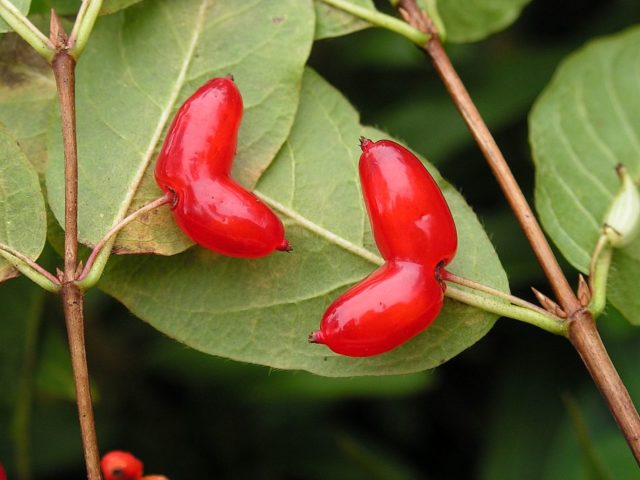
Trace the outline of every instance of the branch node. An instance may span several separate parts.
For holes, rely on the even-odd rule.
[[[588,283],[582,274],[579,274],[579,282],[577,291],[577,295],[580,302],[583,307],[586,307],[591,301],[592,296],[591,291]]]
[[[54,9],[51,9],[50,28],[50,39],[54,46],[57,51],[63,50],[67,48],[68,36],[63,26],[60,18],[57,14]]]
[[[558,304],[542,293],[533,287],[531,287],[532,290],[539,302],[545,310],[560,318],[566,319],[567,315],[565,311]]]

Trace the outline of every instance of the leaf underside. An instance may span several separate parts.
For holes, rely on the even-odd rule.
[[[640,84],[638,84],[640,28],[633,28],[622,33],[594,41],[569,57],[558,69],[552,81],[536,103],[530,118],[530,138],[536,169],[535,204],[545,228],[562,253],[575,268],[588,273],[590,256],[599,235],[601,225],[613,198],[620,186],[614,167],[619,163],[625,164],[636,180],[640,178]],[[640,297],[637,293],[637,279],[640,274],[640,237],[630,245],[614,253],[607,298],[631,323],[640,324]]]
[[[232,73],[243,95],[246,114],[241,128],[234,176],[251,188],[274,157],[290,130],[297,105],[303,68],[313,40],[314,19],[311,1],[298,0],[237,2],[230,0],[158,0],[137,4],[117,14],[100,18],[78,68],[77,98],[79,170],[79,238],[82,243],[94,245],[110,227],[132,210],[161,194],[153,179],[154,161],[171,118],[182,102],[209,78]],[[192,244],[173,224],[166,207],[135,222],[120,234],[115,250],[131,253],[156,253],[170,255],[184,250]],[[59,125],[56,120],[50,127],[47,189],[52,210],[60,223],[63,216],[63,159]]]
[[[337,244],[331,234],[357,247],[364,247],[376,254],[359,188],[357,169],[358,137],[363,134],[379,140],[383,133],[360,126],[357,113],[341,95],[312,70],[307,70],[304,78],[301,100],[293,130],[272,164],[259,181],[256,189],[270,202],[276,202],[294,214],[297,222],[283,214],[288,238],[295,249],[289,254],[277,252],[260,260],[232,259],[195,247],[184,253],[170,258],[153,256],[121,257],[112,259],[99,286],[122,302],[135,314],[169,336],[206,353],[286,369],[301,369],[328,376],[388,375],[419,371],[435,367],[476,342],[492,327],[496,316],[447,300],[444,310],[432,326],[413,340],[389,353],[371,358],[355,359],[332,354],[325,346],[308,344],[307,335],[318,326],[323,310],[344,290],[373,271],[377,266],[353,250]],[[455,217],[460,239],[459,252],[450,269],[504,290],[508,288],[505,274],[490,243],[476,217],[459,194],[430,167],[440,182]]]
[[[46,216],[43,197],[41,192],[37,174],[20,149],[15,139],[0,129],[0,207],[0,242],[22,253],[32,259],[38,258],[44,246],[46,231]],[[16,273],[12,265],[0,256],[0,281],[14,277]]]

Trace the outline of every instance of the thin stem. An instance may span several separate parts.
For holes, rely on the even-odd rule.
[[[636,459],[640,464],[640,417],[631,401],[627,390],[611,361],[596,329],[592,315],[583,307],[571,288],[558,263],[535,217],[496,143],[451,63],[438,37],[432,22],[425,20],[425,15],[418,7],[415,0],[398,0],[399,9],[406,21],[418,28],[426,23],[428,28],[422,31],[432,34],[432,39],[423,47],[445,85],[448,92],[484,155],[523,230],[563,309],[567,314],[568,336],[573,346],[577,350],[595,383],[601,392],[625,437]]]
[[[539,224],[499,148],[452,64],[436,34],[435,35],[423,48],[430,58],[455,105],[490,166],[535,254],[562,306],[569,315],[582,307],[563,273]],[[399,4],[404,15],[408,15],[408,21],[414,21],[414,15],[418,15],[424,24],[424,14],[415,4],[414,0],[400,0]]]
[[[0,256],[4,257],[9,262],[22,273],[37,284],[46,290],[55,293],[60,292],[60,282],[56,277],[25,255],[12,248],[7,245],[0,243]]]
[[[65,161],[65,235],[64,280],[62,288],[62,298],[74,379],[80,426],[88,480],[102,480],[99,464],[100,460],[94,420],[85,347],[84,330],[83,294],[79,286],[75,284],[77,273],[77,247],[78,179],[75,101],[75,60],[66,53],[67,37],[57,16],[52,14],[51,36],[59,50],[52,63],[59,98]]]
[[[68,43],[69,49],[69,53],[76,61],[80,56],[85,48],[101,8],[103,0],[84,0],[79,11]]]
[[[131,222],[145,213],[164,205],[171,203],[174,199],[175,195],[171,192],[167,192],[161,197],[145,205],[124,218],[108,231],[102,239],[96,244],[87,261],[81,274],[80,274],[76,283],[83,289],[91,287],[97,282],[102,271],[93,273],[92,268],[98,256],[103,250],[105,246],[112,238],[115,239],[115,235]]]
[[[429,35],[424,33],[419,30],[396,18],[382,13],[374,9],[370,9],[354,4],[347,0],[320,0],[325,3],[375,25],[397,33],[407,38],[417,45],[422,46],[429,40]]]
[[[62,298],[73,372],[80,426],[88,480],[102,480],[99,464],[100,460],[93,412],[84,334],[83,295],[81,289],[73,283],[65,283],[62,288]]]
[[[467,278],[457,275],[443,268],[440,272],[441,279],[495,296],[506,300],[515,305],[532,310],[534,310],[543,315],[551,315],[548,311],[540,307],[521,298]],[[561,321],[558,317],[557,321]]]
[[[589,286],[591,291],[592,297],[587,308],[595,318],[603,312],[606,305],[606,294],[608,275],[611,263],[613,253],[613,249],[609,243],[607,236],[602,232],[599,238],[593,253],[590,265],[589,280]]]
[[[41,56],[48,62],[51,62],[55,53],[55,48],[51,41],[36,27],[29,20],[26,16],[15,7],[11,1],[7,0],[0,0],[0,17],[24,40]]]
[[[574,347],[578,352],[594,381],[601,393],[620,428],[636,460],[640,465],[640,418],[627,390],[616,370],[597,331],[593,318],[585,308],[575,316],[569,329],[569,339]],[[574,327],[579,324],[579,328]]]
[[[567,336],[567,324],[546,312],[542,313],[532,309],[493,300],[484,296],[478,295],[452,286],[448,286],[445,292],[445,296],[461,302],[496,314],[525,322],[557,335]]]

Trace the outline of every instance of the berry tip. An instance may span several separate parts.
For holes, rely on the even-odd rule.
[[[363,136],[361,136],[360,139],[360,147],[362,151],[364,151],[370,147],[374,142],[371,140]]]
[[[293,248],[288,241],[289,240],[284,239],[282,243],[276,248],[277,250],[282,251],[289,253],[289,252],[293,251]]]
[[[323,344],[325,343],[324,338],[324,336],[321,331],[315,331],[311,333],[310,333],[308,337],[309,344],[310,343],[319,344]]]

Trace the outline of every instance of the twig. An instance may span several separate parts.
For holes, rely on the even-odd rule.
[[[75,108],[75,61],[67,52],[67,38],[59,18],[52,12],[51,21],[51,39],[58,51],[52,62],[52,67],[59,96],[65,163],[65,247],[62,297],[76,392],[78,411],[88,480],[101,480],[97,439],[95,428],[85,348],[83,306],[83,295],[80,287],[75,284],[77,273],[77,222],[78,200],[77,195],[78,183],[76,125]]]
[[[568,318],[569,340],[578,352],[609,407],[624,435],[638,463],[640,464],[640,417],[631,400],[627,390],[611,361],[596,329],[592,315],[583,307],[571,288],[559,265],[543,232],[497,145],[450,61],[438,37],[432,22],[427,21],[426,33],[432,34],[432,38],[423,48],[431,60],[452,99],[480,148],[503,191],[543,270]],[[407,22],[417,28],[423,25],[426,17],[414,0],[398,0],[399,10]]]
[[[404,36],[419,45],[423,45],[430,38],[426,35],[418,29],[403,22],[392,16],[380,12],[374,9],[369,9],[353,3],[348,0],[320,0],[325,3],[345,12],[349,13],[354,16],[362,19],[370,23],[397,33]]]
[[[490,298],[469,292],[456,287],[448,286],[446,290],[446,296],[453,299],[495,314],[528,323],[551,333],[563,336],[567,336],[567,327],[566,323],[546,312],[541,313],[528,307],[524,307],[494,300]]]
[[[88,282],[92,267],[97,257],[102,251],[106,244],[120,231],[128,224],[143,214],[161,206],[171,203],[174,199],[175,195],[169,191],[165,195],[145,205],[124,218],[108,231],[100,241],[96,244],[89,257],[82,271],[77,280],[78,285],[86,289],[97,281]]]
[[[515,305],[535,311],[541,314],[541,315],[552,316],[548,311],[519,297],[517,297],[502,291],[464,277],[455,274],[443,268],[440,272],[441,279],[447,281],[492,295],[506,300]],[[562,321],[560,318],[557,318],[558,323]]]
[[[85,48],[92,30],[101,8],[103,0],[84,0],[77,15],[76,20],[67,44],[69,48],[69,53],[76,61],[80,56]]]
[[[0,256],[2,256],[10,262],[33,281],[46,290],[55,293],[60,290],[60,283],[59,279],[25,255],[7,245],[0,243]]]
[[[51,62],[55,52],[54,46],[51,41],[16,8],[10,0],[0,0],[0,17],[24,40],[40,55],[48,62]]]

